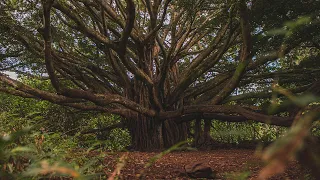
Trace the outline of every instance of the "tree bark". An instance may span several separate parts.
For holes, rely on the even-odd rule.
[[[187,127],[186,123],[181,123],[179,124],[173,121],[166,121],[162,122],[155,119],[140,116],[140,117],[136,119],[132,119],[128,120],[128,126],[131,137],[132,142],[132,148],[136,150],[141,151],[161,150],[172,146],[182,141],[187,141]]]
[[[209,145],[213,140],[210,133],[211,131],[211,120],[205,120],[204,123],[205,121],[204,126],[204,134],[203,132],[204,140],[204,144]]]
[[[201,119],[197,119],[195,120],[194,131],[194,139],[193,146],[196,147],[200,147],[203,143],[203,133],[201,123]]]

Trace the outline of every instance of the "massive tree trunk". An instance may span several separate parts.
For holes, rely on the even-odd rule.
[[[132,142],[132,146],[135,150],[139,150],[139,151],[155,149],[163,148],[162,128],[161,123],[157,122],[153,119],[141,116],[137,116],[139,117],[133,119],[129,119],[128,126],[131,137]]]
[[[170,147],[175,144],[179,142],[186,141],[188,136],[187,125],[187,123],[181,123],[179,124],[173,121],[168,120],[164,122],[163,130],[164,146],[166,148]]]
[[[187,123],[185,122],[183,123],[169,119],[165,120],[160,120],[154,117],[149,117],[141,114],[137,114],[128,119],[128,126],[132,139],[132,145],[135,150],[143,151],[163,149],[168,148],[182,141],[187,140],[188,133],[187,128]],[[155,109],[159,112],[163,105],[163,99],[156,102],[154,95],[147,86],[137,79],[133,79],[133,85],[134,89],[132,94],[129,94],[129,90],[127,96],[127,97],[131,99],[137,103],[146,107]],[[174,105],[166,108],[176,110],[180,105]]]
[[[136,150],[142,151],[157,150],[171,147],[173,145],[187,139],[187,128],[186,123],[182,123],[178,124],[176,122],[168,120],[162,122],[155,119],[149,118],[142,116],[138,116],[138,118],[128,120],[128,126],[132,141],[132,147]]]

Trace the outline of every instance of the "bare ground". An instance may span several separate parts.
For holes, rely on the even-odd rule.
[[[255,154],[255,150],[239,149],[232,149],[228,150],[222,149],[224,150],[199,151],[179,152],[173,152],[166,155],[157,161],[150,167],[146,169],[144,167],[152,157],[159,153],[153,152],[129,152],[125,165],[121,171],[120,179],[137,179],[137,174],[140,174],[144,168],[145,169],[144,175],[144,179],[190,179],[183,174],[185,165],[201,161],[208,163],[213,170],[217,172],[217,179],[239,179],[242,174],[250,173],[250,175],[247,179],[256,179],[259,170],[263,167],[263,163]],[[276,176],[270,179],[288,179],[293,180],[304,179],[304,174],[297,162],[291,162],[284,173]],[[118,157],[122,156],[125,153],[119,153],[115,154],[111,154],[106,156],[105,163],[111,168],[105,169],[106,173],[111,173],[116,166]]]

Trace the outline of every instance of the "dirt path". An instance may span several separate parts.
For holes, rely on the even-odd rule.
[[[249,179],[255,179],[263,164],[254,154],[254,150],[234,149],[236,150],[222,150],[202,151],[180,152],[174,152],[166,155],[160,159],[145,171],[145,179],[189,179],[181,174],[184,170],[184,166],[193,162],[204,161],[210,165],[212,169],[216,171],[218,179],[241,179],[239,178],[230,178],[230,176],[239,177],[245,173],[251,172]],[[130,152],[128,156],[127,162],[121,172],[123,179],[136,179],[136,174],[139,174],[150,158],[158,154],[159,153]],[[285,173],[271,179],[304,179],[302,173],[301,169],[296,162],[289,163],[289,165]],[[106,163],[114,165],[116,164],[115,155],[111,155],[106,158]],[[113,171],[113,169],[105,169],[109,172]],[[121,153],[116,155],[119,157]]]

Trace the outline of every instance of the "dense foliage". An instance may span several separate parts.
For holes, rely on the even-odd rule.
[[[125,130],[119,129],[115,129],[107,134],[96,133],[86,134],[81,134],[82,131],[89,129],[95,129],[101,126],[109,125],[117,122],[116,116],[111,115],[107,116],[97,113],[80,112],[76,110],[33,99],[25,99],[18,97],[4,94],[0,94],[1,101],[0,108],[0,177],[7,179],[24,179],[30,177],[36,178],[48,176],[52,173],[57,177],[62,176],[89,179],[90,177],[97,178],[102,178],[106,175],[101,173],[105,165],[103,161],[105,154],[101,153],[94,156],[90,155],[91,151],[100,152],[110,151],[109,152],[122,150],[130,144],[130,139],[128,134]],[[27,84],[34,86],[41,86],[48,87],[48,85],[38,81],[22,80]]]

